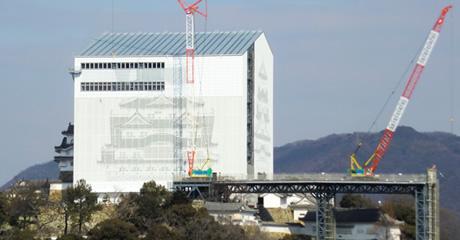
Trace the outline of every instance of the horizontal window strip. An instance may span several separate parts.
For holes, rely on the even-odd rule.
[[[82,82],[80,90],[83,92],[104,91],[165,91],[165,81],[156,81],[154,82]]]
[[[105,62],[107,63],[81,63],[81,69],[164,69],[165,67],[165,63],[163,62],[115,62],[109,63]]]

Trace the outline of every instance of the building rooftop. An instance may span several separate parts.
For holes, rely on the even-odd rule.
[[[67,137],[64,137],[62,140],[61,144],[58,146],[53,147],[55,148],[55,152],[59,153],[61,151],[69,148],[73,148],[73,143],[67,141]]]
[[[106,33],[93,41],[80,55],[80,57],[105,57],[120,56],[124,57],[129,56],[166,56],[185,55],[185,33],[181,32],[175,33],[166,32],[162,33]],[[253,44],[262,33],[261,31],[234,31],[232,32],[199,32],[195,33],[195,55],[217,55],[243,55],[249,47]]]

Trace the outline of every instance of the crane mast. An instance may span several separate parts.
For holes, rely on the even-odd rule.
[[[205,0],[205,10],[200,12],[199,8],[199,4],[204,0],[196,0],[191,4],[187,4],[186,0],[177,0],[180,6],[184,11],[186,15],[186,26],[185,39],[186,69],[185,73],[186,77],[186,83],[191,84],[195,83],[195,29],[194,16],[196,13],[206,18],[207,18],[207,1]],[[188,171],[188,175],[192,176],[196,155],[196,150],[193,142],[191,149],[187,150]]]
[[[441,28],[444,23],[447,14],[452,7],[453,6],[449,5],[442,9],[442,10],[427,38],[423,48],[418,58],[415,66],[407,82],[403,92],[399,100],[387,126],[374,152],[368,160],[364,163],[364,167],[361,167],[356,158],[356,153],[361,145],[358,146],[354,153],[350,156],[351,166],[351,172],[353,176],[373,176],[375,171],[377,168],[379,163],[388,149],[397,128],[407,106],[418,81],[421,76],[439,36]]]
[[[207,16],[207,2],[206,4],[206,8],[204,12],[199,10],[199,4],[204,0],[197,0],[192,4],[187,4],[185,0],[178,0],[179,5],[184,11],[186,15],[186,31],[185,35],[186,39],[186,83],[194,83],[194,72],[195,42],[195,27],[194,18],[195,12],[202,16],[206,18]]]

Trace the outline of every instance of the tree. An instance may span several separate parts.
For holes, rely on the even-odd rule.
[[[142,218],[142,224],[145,229],[153,224],[161,221],[162,211],[168,206],[168,202],[170,202],[171,194],[166,188],[160,185],[156,185],[154,181],[143,183],[143,187],[140,189],[140,193],[137,199],[137,215]]]
[[[31,240],[36,239],[35,237],[36,233],[35,232],[28,229],[23,229],[13,228],[1,234],[0,237],[1,240]]]
[[[227,225],[222,225],[217,222],[211,217],[207,218],[200,218],[195,220],[188,223],[186,227],[186,233],[187,239],[194,240],[199,240],[203,239],[212,240],[244,240],[248,239],[243,229],[239,226],[229,224]]]
[[[109,219],[97,224],[94,228],[89,231],[88,236],[88,240],[134,240],[138,239],[138,232],[134,225],[123,221],[118,219]]]
[[[62,205],[64,210],[65,226],[64,233],[67,234],[68,221],[69,217],[72,218],[73,223],[77,223],[78,229],[78,234],[81,235],[82,229],[83,224],[90,221],[92,214],[100,209],[100,207],[97,203],[97,195],[92,192],[91,186],[86,183],[85,180],[79,180],[75,186],[70,187],[63,192]]]
[[[444,240],[452,240],[457,239],[460,235],[460,218],[452,211],[448,209],[442,208],[440,210],[440,222],[441,230],[440,228],[441,234],[441,239]]]
[[[342,198],[340,202],[340,206],[344,208],[376,208],[376,206],[371,199],[366,197],[362,195],[349,194],[345,194]]]
[[[303,235],[286,235],[281,239],[279,240],[310,240],[311,238],[311,237]]]
[[[173,192],[169,202],[169,205],[187,204],[188,204],[192,203],[191,202],[189,198],[188,199],[186,193],[180,191],[176,191],[174,192]]]
[[[17,183],[8,193],[8,210],[7,212],[9,219],[10,226],[17,227],[20,229],[24,229],[31,224],[36,224],[38,220],[38,216],[40,212],[40,207],[45,205],[47,202],[47,194],[41,189],[40,185],[22,181]]]
[[[120,219],[121,220],[132,223],[136,226],[141,226],[142,222],[138,214],[137,214],[139,210],[137,209],[139,208],[137,203],[138,201],[139,195],[134,193],[129,193],[126,195],[122,195],[121,198],[120,202],[117,204],[116,209],[116,217]]]
[[[202,208],[198,210],[191,206],[191,204],[181,204],[179,205],[173,205],[164,213],[164,217],[169,226],[180,228],[186,226],[186,224],[197,219],[204,218],[212,218],[207,214],[206,209]]]
[[[7,200],[3,192],[0,192],[0,227],[8,220],[7,217]]]
[[[80,236],[75,234],[69,234],[62,236],[56,240],[82,240],[85,239]]]
[[[414,199],[410,197],[394,197],[386,200],[381,208],[383,212],[396,219],[402,221],[405,223],[401,229],[402,235],[402,239],[415,239],[415,214]]]
[[[165,239],[172,240],[176,240],[187,239],[179,234],[174,228],[168,227],[162,224],[154,224],[148,229],[146,239],[153,240],[161,240]]]

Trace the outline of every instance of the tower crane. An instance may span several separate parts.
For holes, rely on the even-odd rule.
[[[205,10],[203,11],[199,10],[199,4],[204,0],[196,0],[191,4],[187,4],[186,0],[177,0],[180,6],[184,11],[186,15],[186,33],[185,31],[186,44],[185,49],[186,47],[186,83],[193,84],[195,81],[195,46],[195,30],[194,15],[198,14],[206,18],[207,18],[207,1],[205,0]],[[191,146],[193,148],[187,151],[188,169],[188,175],[192,176],[194,170],[193,170],[196,154],[195,146]]]
[[[205,1],[205,11],[199,11],[199,4],[204,0],[197,0],[192,4],[187,4],[185,0],[177,0],[180,6],[184,11],[186,15],[186,34],[185,32],[186,40],[186,83],[194,83],[194,70],[195,64],[194,66],[195,48],[195,31],[194,16],[196,13],[206,18],[207,18],[207,1]]]
[[[359,143],[355,151],[350,155],[350,171],[352,176],[373,176],[381,160],[387,151],[392,140],[395,132],[407,106],[418,81],[426,65],[438,38],[447,14],[452,7],[452,5],[448,5],[442,9],[440,16],[438,17],[427,38],[423,48],[419,55],[415,66],[408,80],[407,80],[405,88],[399,100],[388,124],[374,152],[362,167],[356,157],[357,151],[361,148],[361,143]]]

